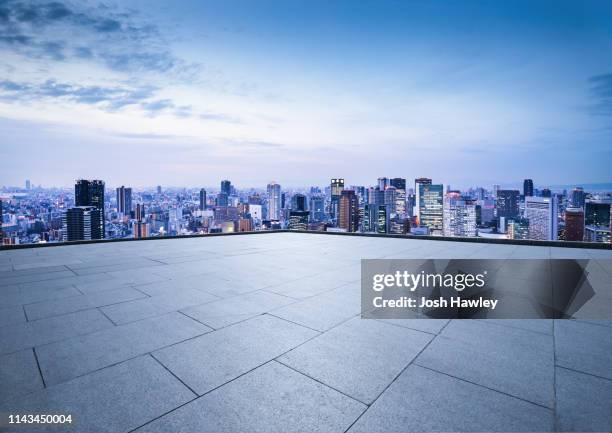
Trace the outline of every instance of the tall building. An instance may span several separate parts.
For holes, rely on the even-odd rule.
[[[384,203],[387,207],[388,208],[390,213],[395,213],[396,211],[396,188],[392,186],[388,186],[384,191]]]
[[[406,179],[402,178],[392,178],[389,185],[395,188],[395,209],[396,213],[402,216],[406,216]]]
[[[30,191],[29,190],[31,189],[31,184],[30,180],[26,180],[25,184],[26,190]]]
[[[497,197],[498,192],[501,188],[502,187],[498,184],[494,184],[493,187],[493,197]]]
[[[138,203],[136,204],[135,215],[135,219],[138,221],[143,221],[145,218],[145,208],[144,204],[140,203]]]
[[[104,239],[104,227],[103,223],[102,212],[99,208],[92,206],[76,206],[67,210],[63,214],[63,241],[70,241],[85,240]]]
[[[207,194],[205,189],[203,187],[199,192],[199,209],[203,211],[204,210],[206,210],[207,206]]]
[[[557,197],[527,197],[525,201],[525,216],[529,221],[529,238],[535,240],[557,240],[557,232],[558,224],[557,220],[558,206]]]
[[[124,215],[130,215],[132,208],[132,189],[123,186],[116,188],[117,204],[117,211]]]
[[[222,207],[227,207],[229,204],[229,196],[224,192],[219,192],[216,198],[216,205]]]
[[[156,189],[158,195],[161,195],[162,193],[162,188],[159,184]]]
[[[275,182],[271,182],[267,187],[268,203],[268,220],[280,220],[281,212],[281,186]]]
[[[607,201],[599,200],[588,200],[585,204],[585,225],[590,226],[606,227],[610,227],[611,221],[611,202]]]
[[[3,203],[1,199],[0,201],[0,245],[2,245],[3,241]]]
[[[529,239],[529,220],[522,218],[511,219],[508,223],[508,238],[515,240],[525,240]]]
[[[290,230],[299,230],[303,231],[308,230],[308,222],[309,212],[307,211],[289,210],[289,222],[288,226]]]
[[[585,225],[584,212],[581,207],[574,207],[572,208],[566,208],[564,214],[565,224],[565,228],[564,232],[566,241],[584,241],[584,229]]]
[[[336,222],[338,215],[338,207],[341,193],[344,189],[344,179],[339,178],[331,179],[330,188],[331,203],[330,206],[330,213],[333,221]]]
[[[575,187],[571,192],[569,199],[569,202],[572,208],[584,208],[585,202],[585,193],[583,188],[581,187]]]
[[[475,205],[466,203],[466,201],[453,198],[447,198],[444,202],[444,217],[443,230],[444,236],[477,237],[476,210]]]
[[[376,233],[380,234],[384,234],[389,233],[390,225],[390,216],[387,207],[383,205],[376,205]]]
[[[378,188],[383,191],[389,186],[389,179],[385,177],[379,177],[378,180]]]
[[[529,197],[533,196],[533,180],[531,179],[524,179],[523,186],[523,193],[524,197]]]
[[[519,215],[519,206],[520,192],[517,190],[501,190],[501,189],[497,191],[497,195],[496,197],[497,201],[496,205],[497,209],[497,214],[498,218],[503,217],[506,221],[510,219],[517,218]]]
[[[550,198],[552,195],[552,193],[550,189],[549,188],[545,188],[541,190],[541,197],[548,198]]]
[[[418,178],[416,179],[415,180],[415,201],[413,213],[414,216],[419,217],[420,211],[420,205],[421,199],[420,194],[421,188],[420,190],[420,185],[431,185],[432,183],[432,179],[426,178]]]
[[[101,180],[91,180],[79,179],[75,185],[75,207],[90,207],[92,206],[100,210],[102,223],[102,238],[105,238],[105,183]]]
[[[310,198],[310,203],[309,207],[312,221],[317,222],[321,222],[325,220],[325,202],[323,197],[319,195],[312,195]]]
[[[418,207],[419,211],[418,216],[418,221],[420,226],[428,227],[430,234],[440,233],[443,228],[443,206],[444,186],[441,184],[432,184],[420,183],[418,186]]]
[[[221,193],[225,193],[228,197],[229,196],[232,194],[232,189],[231,182],[228,180],[222,180],[221,183],[221,187],[220,191]]]
[[[345,190],[342,191],[339,203],[339,213],[338,226],[343,229],[349,232],[356,232],[359,227],[359,202],[354,190]]]
[[[296,211],[306,211],[306,196],[302,194],[298,193],[295,193],[291,198],[291,210]]]

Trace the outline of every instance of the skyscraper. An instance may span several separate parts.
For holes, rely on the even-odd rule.
[[[341,193],[344,189],[344,179],[339,178],[331,179],[330,190],[331,199],[330,212],[333,221],[336,222],[338,215],[338,206]]]
[[[415,180],[415,203],[413,213],[413,215],[419,217],[420,211],[420,207],[421,199],[420,194],[421,188],[420,190],[420,185],[431,185],[432,183],[432,179],[426,178],[418,178],[416,179]]]
[[[199,209],[202,210],[206,210],[207,205],[206,200],[207,202],[207,194],[205,189],[203,187],[199,192]]]
[[[465,201],[454,198],[447,198],[444,202],[444,217],[443,230],[444,236],[450,236],[473,237],[477,236],[476,213],[476,209],[475,205],[466,203]]]
[[[29,179],[27,181],[26,179],[25,185],[27,191],[28,189],[28,192],[31,188],[31,183]]]
[[[306,196],[302,194],[298,193],[297,193],[292,196],[291,201],[291,210],[298,211],[306,211]]]
[[[402,216],[406,216],[406,179],[402,178],[392,178],[390,181],[390,186],[392,186],[396,189],[395,194],[395,212]]]
[[[557,217],[558,205],[556,196],[554,197],[527,197],[525,201],[525,216],[529,221],[529,238],[535,240],[557,240],[557,226],[558,228]]]
[[[342,191],[339,203],[339,216],[338,223],[339,227],[349,232],[356,232],[359,227],[359,202],[354,190],[345,190]]]
[[[221,183],[220,193],[225,193],[228,197],[229,195],[230,197],[232,188],[231,183],[229,180],[222,180]]]
[[[585,223],[587,226],[610,227],[611,217],[611,202],[600,200],[588,200],[585,204]]]
[[[309,205],[311,219],[315,222],[321,222],[325,220],[325,205],[324,198],[319,195],[314,195],[310,197],[310,207]]]
[[[518,190],[501,190],[501,189],[497,191],[497,217],[503,217],[509,219],[518,217],[519,213],[519,196],[520,194]]]
[[[132,208],[132,189],[123,186],[116,188],[117,202],[117,211],[124,215],[130,215]]]
[[[584,212],[582,208],[578,207],[571,208],[566,208],[564,213],[565,225],[565,241],[584,241],[584,229],[585,225]]]
[[[383,191],[389,186],[389,179],[385,177],[379,177],[378,180],[378,188]]]
[[[508,223],[508,238],[515,240],[525,240],[529,239],[529,220],[522,218],[511,219]]]
[[[92,206],[76,206],[65,211],[62,216],[63,230],[63,240],[68,241],[104,239],[102,212],[99,208]]]
[[[308,229],[308,221],[309,213],[308,211],[290,210],[289,213],[289,222],[288,226],[290,230],[299,230],[304,231]]]
[[[396,188],[392,186],[388,186],[384,191],[384,203],[387,207],[388,208],[390,213],[395,213],[396,211]]]
[[[79,179],[75,185],[75,206],[78,207],[83,206],[88,207],[92,206],[100,210],[102,225],[102,238],[105,238],[105,185],[103,180],[91,180]]]
[[[441,184],[434,184],[418,183],[418,205],[419,213],[418,215],[419,225],[424,226],[429,228],[430,233],[441,232],[443,228],[443,204],[444,186]]]
[[[584,208],[585,202],[585,193],[583,188],[581,187],[575,187],[572,191],[571,193],[569,202],[570,202],[572,208]]]
[[[523,193],[524,197],[529,197],[533,196],[533,180],[531,179],[524,179],[523,188]]]
[[[268,203],[268,220],[280,220],[281,210],[281,186],[275,182],[271,182],[267,187]]]

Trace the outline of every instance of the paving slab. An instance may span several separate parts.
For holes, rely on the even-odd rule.
[[[27,429],[34,432],[43,431],[55,432],[66,431],[84,433],[106,433],[127,432],[193,399],[194,395],[174,377],[150,356],[144,356],[96,372],[65,383],[0,404],[0,412],[25,413],[72,414],[73,421],[71,425],[54,426]],[[26,431],[20,426],[6,431],[21,433]]]
[[[590,375],[561,368],[556,368],[557,419],[559,431],[566,432],[612,432],[612,381]]]
[[[365,406],[286,367],[273,361],[263,366],[153,422],[135,431],[139,433],[152,432],[172,432],[176,433],[199,432],[222,433],[251,432],[255,433],[274,432],[292,433],[296,432],[313,433],[344,432],[359,415],[365,410]]]
[[[612,333],[609,327],[587,322],[568,320],[555,320],[555,341],[556,361],[557,365],[612,379]]]
[[[211,329],[179,313],[171,313],[164,316],[144,320],[103,330],[80,337],[42,346],[37,349],[38,358],[43,376],[47,384],[56,384],[96,370],[155,350],[176,343],[207,333]]]
[[[56,300],[46,301],[30,304],[24,307],[27,314],[28,320],[32,321],[44,318],[56,316],[87,309],[125,302],[146,297],[146,295],[141,292],[128,287],[121,288],[84,295],[70,297]]]
[[[279,358],[279,361],[325,384],[367,404],[371,403],[417,355],[432,339],[433,335],[401,327],[385,324],[375,320],[355,318],[319,336]]]
[[[453,320],[415,361],[416,364],[454,376],[550,408],[554,407],[554,360],[552,336],[537,333],[516,328],[484,323],[476,320]]]
[[[380,322],[394,325],[429,333],[433,334],[437,334],[448,324],[449,320],[447,319],[376,319],[380,321]]]
[[[425,432],[546,432],[553,431],[553,411],[473,384],[453,377],[435,372],[412,364],[397,379],[350,429],[349,433]]]
[[[215,329],[221,328],[273,310],[285,305],[296,302],[294,299],[264,291],[259,290],[211,302],[195,307],[182,309],[181,311],[191,317]]]
[[[23,323],[27,320],[22,306],[12,306],[14,307],[0,308],[0,327],[13,324]]]
[[[32,392],[43,388],[43,383],[32,348],[6,355],[0,356],[0,403],[8,401],[18,396]]]
[[[152,353],[156,358],[179,378],[199,394],[203,394],[265,363],[316,336],[317,332],[269,315],[261,315],[254,318]]]
[[[113,325],[102,313],[95,309],[93,310],[88,310],[40,320],[7,326],[0,328],[0,354],[14,352],[20,350],[54,342],[112,327]]]

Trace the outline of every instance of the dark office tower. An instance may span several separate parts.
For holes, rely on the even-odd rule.
[[[354,190],[343,190],[339,202],[339,216],[338,223],[339,227],[349,232],[356,232],[359,227],[359,202]]]
[[[362,226],[362,230],[365,232],[372,232],[376,231],[377,219],[378,205],[372,204],[366,204],[364,208],[364,212]]]
[[[551,189],[545,188],[541,190],[541,197],[548,198],[550,198],[552,195]]]
[[[529,197],[533,196],[533,180],[531,179],[524,179],[523,188],[523,195],[526,197],[530,196]]]
[[[162,188],[159,184],[157,187],[157,194],[160,195],[162,194]]]
[[[585,225],[584,212],[582,208],[572,207],[574,208],[566,208],[565,213],[565,241],[584,241],[584,227]]]
[[[289,213],[289,230],[299,230],[303,231],[308,230],[308,222],[309,212],[305,211],[291,210]]]
[[[506,218],[506,220],[516,218],[519,216],[519,198],[520,192],[517,190],[497,190],[497,216]]]
[[[143,221],[145,218],[145,209],[144,204],[138,203],[136,206],[135,215],[135,219],[138,221]]]
[[[63,241],[69,241],[88,240],[103,239],[104,228],[102,214],[101,210],[93,206],[78,206],[66,210],[63,215]]]
[[[379,178],[378,179],[378,188],[384,191],[389,184],[389,179],[385,177],[381,177]]]
[[[203,188],[201,188],[199,194],[199,209],[202,210],[206,210],[207,204],[206,205],[207,195],[206,190]]]
[[[377,205],[377,221],[376,232],[380,234],[384,234],[389,233],[389,213],[387,207],[383,205]]]
[[[222,180],[221,183],[221,193],[225,193],[227,196],[231,195],[231,182],[228,180]]]
[[[338,214],[338,209],[339,201],[341,193],[344,189],[344,179],[337,178],[339,179],[331,179],[331,206],[330,211],[332,220],[337,220]]]
[[[125,215],[130,215],[132,208],[132,189],[122,186],[116,189],[117,199],[117,211]]]
[[[283,192],[281,194],[281,209],[285,209],[286,207],[286,194],[287,193]]]
[[[391,178],[389,182],[390,186],[392,186],[399,190],[406,190],[406,179],[402,178]]]
[[[315,222],[320,222],[325,220],[325,202],[323,197],[319,195],[313,195],[310,199],[310,207],[309,205],[311,219]]]
[[[392,186],[388,186],[384,191],[384,203],[387,207],[388,208],[390,213],[395,213],[396,211],[396,192],[397,192],[396,188]]]
[[[306,211],[306,196],[298,193],[293,195],[291,201],[291,210],[296,211]]]
[[[105,191],[105,185],[103,180],[91,180],[79,179],[75,185],[75,206],[93,206],[100,210],[102,223],[102,238],[105,238],[105,219],[104,215]]]
[[[217,206],[223,207],[227,207],[229,203],[228,195],[226,193],[222,192],[220,192],[217,196]]]
[[[571,205],[571,207],[578,208],[584,208],[585,200],[585,193],[583,188],[581,187],[575,187],[572,191],[570,196],[570,200],[569,201]]]
[[[611,215],[611,202],[607,201],[600,201],[590,200],[585,203],[585,225],[589,226],[606,227],[610,227]]]

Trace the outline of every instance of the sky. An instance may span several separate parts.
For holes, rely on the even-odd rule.
[[[371,185],[380,176],[414,178],[423,176],[456,187],[515,184],[532,177],[537,186],[612,182],[612,3],[608,1],[318,1],[153,1],[88,2],[0,0],[0,185],[23,185],[26,179],[44,186],[71,186],[76,178],[98,178],[113,186],[211,186],[226,178],[238,187],[263,187],[272,180],[291,187],[328,184],[330,178],[344,177],[348,185]]]

